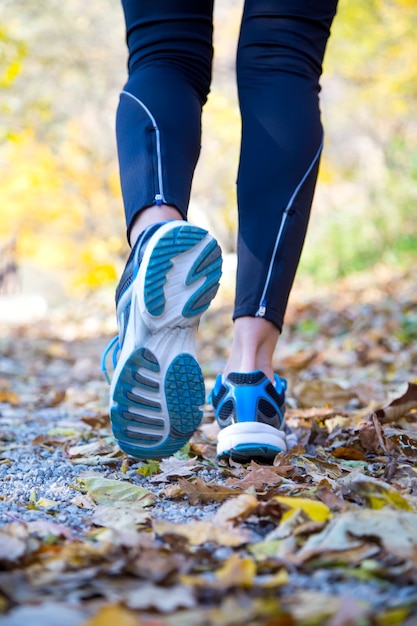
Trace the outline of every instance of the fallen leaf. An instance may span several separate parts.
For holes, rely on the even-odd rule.
[[[170,613],[180,608],[191,608],[196,605],[196,601],[194,597],[193,591],[190,587],[183,585],[175,585],[171,587],[159,587],[153,584],[147,583],[143,583],[140,587],[124,594],[124,602],[129,608],[136,609],[155,609],[164,613]]]
[[[312,520],[316,522],[324,522],[332,517],[332,513],[328,507],[320,501],[311,499],[294,496],[275,496],[274,499],[289,510],[284,512],[282,517],[282,521],[285,521],[291,517],[295,511],[302,511]]]
[[[212,519],[213,523],[218,524],[232,521],[245,519],[258,505],[257,497],[249,494],[241,494],[223,503],[217,511]]]
[[[236,554],[232,554],[229,558],[225,560],[220,568],[214,572],[218,584],[222,587],[229,588],[238,586],[239,587],[251,587],[256,573],[256,566],[254,562],[251,558],[243,558]]]
[[[84,463],[87,457],[94,457],[110,455],[121,456],[121,452],[116,443],[108,443],[102,439],[85,444],[81,444],[69,447],[66,451],[69,458],[81,457]]]
[[[284,477],[294,470],[293,465],[281,466],[283,465],[271,466],[262,466],[252,461],[250,465],[246,469],[246,474],[241,478],[230,478],[226,481],[226,485],[232,485],[236,488],[237,487],[241,490],[253,489],[257,491],[264,490],[266,487],[275,486],[283,482],[283,477]]]
[[[24,624],[30,624],[33,626],[55,626],[59,623],[59,626],[79,626],[85,618],[85,609],[73,606],[70,603],[47,601],[41,604],[34,604],[27,606],[22,606],[14,608],[9,614],[0,617],[2,626],[21,626]]]
[[[409,430],[389,427],[385,426],[384,431],[385,438],[390,442],[392,442],[397,449],[399,453],[412,460],[417,460],[417,432]]]
[[[351,399],[355,397],[355,391],[346,380],[340,380],[322,378],[303,381],[296,384],[293,390],[293,394],[298,400],[301,407],[311,408],[323,406],[342,407],[348,404]]]
[[[151,517],[150,512],[143,509],[141,505],[137,506],[133,503],[128,507],[122,505],[124,504],[108,506],[104,505],[99,505],[94,509],[91,520],[93,524],[122,531],[134,531],[138,525],[143,525],[149,522]]]
[[[36,506],[43,508],[49,509],[57,507],[59,504],[57,501],[45,498],[39,498],[36,502]]]
[[[382,547],[389,553],[401,559],[415,561],[417,553],[417,514],[407,511],[385,508],[380,510],[361,510],[344,513],[334,518],[320,533],[310,536],[295,557],[295,561],[299,563],[317,556],[325,556],[330,552],[343,554],[344,552],[353,548],[360,548],[369,544],[378,550]]]
[[[213,500],[219,502],[232,496],[236,496],[243,492],[238,489],[233,489],[213,483],[206,483],[198,476],[195,481],[191,482],[182,478],[178,478],[178,483],[183,492],[187,495],[189,500],[192,505],[195,505],[200,502],[204,504]]]
[[[242,557],[237,554],[233,554],[222,563],[221,567],[214,571],[207,574],[197,575],[183,575],[180,580],[187,585],[213,589],[229,589],[238,587],[242,588],[252,588],[256,572],[256,566],[254,561],[248,557]]]
[[[21,538],[12,534],[12,528],[4,530],[0,530],[0,562],[14,562],[18,561],[20,557],[24,555],[26,550],[26,542]]]
[[[344,606],[344,600],[336,595],[332,595],[318,591],[302,591],[291,596],[285,603],[286,608],[290,610],[297,624],[312,626],[328,626],[331,622],[327,621],[339,613],[341,606]],[[356,626],[362,622],[346,622],[342,626]]]
[[[368,607],[356,601],[354,597],[348,596],[342,596],[339,600],[339,605],[336,611],[328,621],[325,626],[353,626],[360,623],[364,620],[367,620]]]
[[[136,614],[120,605],[107,605],[100,608],[95,615],[80,625],[81,626],[115,626],[116,623],[119,626],[140,626],[140,622]]]
[[[236,547],[240,546],[250,541],[250,533],[244,529],[235,527],[230,523],[225,523],[221,524],[217,523],[204,521],[195,521],[187,523],[176,523],[163,520],[153,520],[153,530],[160,536],[178,536],[187,539],[190,544],[195,546],[202,545],[207,542],[212,542],[223,546]]]
[[[411,503],[395,489],[388,484],[380,480],[372,478],[362,474],[355,474],[350,482],[348,478],[344,483],[347,487],[348,486],[366,500],[371,509],[380,509],[386,506],[391,506],[392,508],[413,511],[414,509]]]
[[[121,503],[127,504],[128,503],[139,504],[143,507],[153,505],[157,497],[153,493],[146,489],[123,480],[115,480],[103,478],[96,476],[85,476],[77,479],[77,483],[86,490],[97,504],[102,504],[110,506],[120,506]]]
[[[399,397],[390,402],[389,404],[375,411],[376,417],[383,423],[393,422],[397,421],[410,411],[417,408],[417,383],[407,383],[405,392]]]
[[[13,406],[18,406],[20,402],[20,397],[15,392],[8,390],[0,390],[0,403],[7,403]]]
[[[181,476],[189,476],[194,474],[197,468],[201,467],[201,463],[196,457],[189,459],[182,459],[172,456],[159,462],[160,463],[160,472],[151,478],[151,482],[168,482],[173,478],[177,478]]]

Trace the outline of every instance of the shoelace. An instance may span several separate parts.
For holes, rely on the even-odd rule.
[[[101,359],[101,369],[108,383],[111,384],[111,380],[108,373],[107,362],[108,356],[112,349],[113,350],[112,355],[112,364],[114,369],[117,364],[117,357],[120,350],[119,336],[117,334],[108,344],[104,350]]]

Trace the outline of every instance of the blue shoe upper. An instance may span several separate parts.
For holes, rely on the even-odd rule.
[[[285,409],[285,392],[287,385],[286,380],[275,374],[275,386],[263,372],[258,371],[247,373],[230,373],[224,381],[220,374],[216,379],[214,388],[210,395],[210,399],[214,407],[216,419],[221,429],[235,423],[246,422],[260,422],[279,429],[283,426]]]

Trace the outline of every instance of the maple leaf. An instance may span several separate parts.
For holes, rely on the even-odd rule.
[[[246,468],[246,474],[241,478],[230,478],[226,481],[226,485],[232,485],[236,488],[243,490],[253,489],[257,491],[262,490],[267,486],[275,486],[283,482],[283,477],[294,470],[293,465],[262,466],[252,461],[250,465]]]
[[[151,477],[151,482],[169,482],[172,478],[176,478],[182,476],[188,476],[194,474],[197,468],[201,467],[201,463],[196,457],[184,459],[178,458],[174,456],[169,457],[160,461],[160,472]]]

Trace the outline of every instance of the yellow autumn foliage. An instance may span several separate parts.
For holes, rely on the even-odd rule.
[[[43,30],[46,11],[36,9],[28,18],[24,6],[18,16],[5,5],[0,8],[0,135],[4,140],[0,146],[2,181],[0,188],[0,243],[16,235],[20,260],[44,271],[58,273],[67,290],[84,293],[116,281],[128,251],[119,183],[116,148],[109,118],[115,115],[118,90],[123,83],[125,44],[121,31],[121,8],[108,4],[105,17],[114,24],[117,47],[108,52],[102,44],[110,35],[95,3],[85,7],[86,29],[72,19],[74,7],[66,4],[50,7],[61,28],[53,32]],[[417,195],[417,133],[414,120],[417,95],[417,66],[415,62],[415,37],[417,18],[414,0],[340,0],[325,60],[323,102],[325,116],[326,144],[321,166],[319,188],[325,191],[319,209],[326,219],[312,220],[304,266],[328,279],[382,259],[384,251],[414,253],[417,236],[413,209]],[[215,27],[215,56],[213,88],[203,114],[203,147],[195,178],[189,217],[214,231],[226,253],[235,249],[237,219],[235,186],[239,148],[240,123],[233,67],[241,7],[237,2],[223,8],[219,2],[219,22]],[[41,46],[43,32],[49,32],[51,52]],[[108,74],[117,75],[117,81],[105,83]],[[61,46],[59,55],[53,55],[54,44]],[[358,217],[367,214],[366,228]],[[366,149],[363,158],[358,158],[358,149]]]

